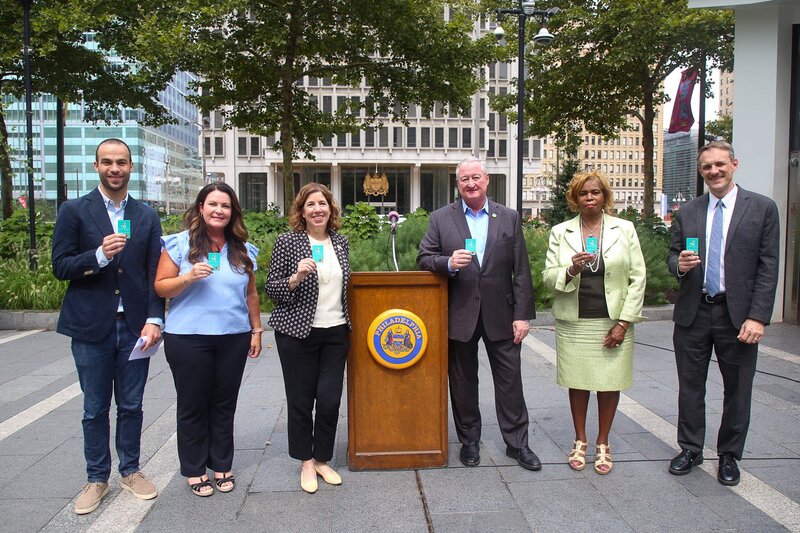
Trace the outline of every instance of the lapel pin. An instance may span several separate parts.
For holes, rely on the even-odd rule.
[[[497,214],[496,213],[492,213],[491,216],[492,218],[496,218],[497,216]]]

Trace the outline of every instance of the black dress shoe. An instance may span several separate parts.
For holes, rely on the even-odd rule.
[[[724,453],[719,456],[718,481],[722,484],[728,486],[734,486],[738,484],[740,480],[740,473],[734,455],[730,453]]]
[[[537,471],[541,469],[542,464],[536,454],[526,446],[519,449],[507,447],[506,451],[506,455],[511,458],[516,460],[520,466],[528,470]]]
[[[687,474],[691,471],[692,467],[701,464],[703,461],[702,453],[695,453],[688,450],[682,450],[680,454],[673,458],[669,467],[669,473],[679,476]]]
[[[468,444],[463,444],[460,451],[460,460],[465,466],[472,467],[479,465],[480,461],[479,443],[470,443]]]

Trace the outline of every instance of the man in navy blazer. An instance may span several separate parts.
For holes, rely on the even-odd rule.
[[[477,466],[480,461],[481,416],[478,399],[478,340],[483,339],[492,371],[498,422],[506,447],[506,454],[526,469],[539,471],[542,462],[528,446],[528,413],[522,389],[520,352],[522,339],[528,334],[530,320],[535,318],[533,285],[519,213],[487,199],[489,177],[481,160],[470,158],[460,162],[455,171],[460,200],[432,212],[428,230],[420,245],[417,261],[420,269],[444,274],[449,277],[448,290],[449,383],[455,427],[461,444],[460,459],[465,466]]]
[[[779,224],[777,207],[772,199],[743,189],[734,183],[733,176],[738,166],[732,146],[728,143],[716,141],[703,146],[698,153],[698,168],[704,179],[709,191],[683,206],[674,218],[667,266],[680,283],[673,319],[675,323],[673,337],[679,382],[678,442],[682,452],[670,462],[669,472],[675,475],[687,475],[693,466],[702,463],[705,434],[705,385],[712,348],[717,358],[724,385],[723,413],[717,439],[717,452],[719,456],[718,481],[724,485],[737,485],[741,477],[736,462],[741,459],[749,425],[753,379],[756,368],[758,345],[771,318],[779,268]],[[687,250],[686,238],[697,239],[697,252]]]
[[[133,166],[130,149],[122,140],[107,139],[98,144],[94,166],[101,180],[98,188],[78,199],[65,202],[59,210],[53,238],[52,264],[55,277],[70,281],[60,312],[57,331],[72,338],[72,350],[84,399],[83,432],[88,481],[75,504],[75,513],[84,514],[94,511],[107,493],[111,467],[109,413],[112,391],[117,404],[116,443],[122,487],[142,500],[157,497],[157,487],[140,472],[139,462],[142,421],[142,400],[149,367],[149,358],[128,361],[131,352],[140,336],[146,338],[143,350],[160,342],[164,316],[164,301],[154,293],[155,272],[159,258],[161,230],[159,218],[153,209],[128,196],[128,184]],[[129,234],[118,230],[118,220],[129,225]]]

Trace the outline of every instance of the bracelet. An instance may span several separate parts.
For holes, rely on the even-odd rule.
[[[570,265],[566,270],[568,275],[573,278],[577,276],[571,272],[571,266],[573,265]]]
[[[260,327],[259,328],[255,328],[251,330],[251,334],[263,333],[264,329]]]
[[[625,322],[621,321],[619,321],[618,320],[617,325],[621,326],[624,330],[625,331],[627,331],[628,327],[628,326]]]

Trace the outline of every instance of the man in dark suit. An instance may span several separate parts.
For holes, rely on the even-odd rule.
[[[143,350],[160,342],[164,316],[164,301],[154,293],[154,277],[160,253],[161,222],[153,209],[128,196],[128,184],[133,165],[129,147],[119,139],[108,139],[98,144],[94,166],[101,180],[98,188],[78,199],[66,202],[59,210],[53,238],[52,265],[56,278],[70,281],[61,309],[57,331],[72,338],[72,350],[84,399],[83,432],[88,481],[75,504],[75,513],[84,514],[94,511],[108,492],[108,480],[111,470],[111,456],[109,448],[109,413],[112,391],[117,404],[116,443],[122,487],[142,500],[157,497],[157,487],[140,472],[139,462],[142,421],[142,400],[149,367],[149,358],[128,360],[139,337],[146,337]],[[121,227],[128,226],[129,234],[118,230],[118,221],[123,221]]]
[[[670,462],[669,472],[675,475],[686,475],[693,466],[702,463],[705,434],[705,385],[712,348],[717,358],[724,385],[723,412],[717,440],[717,452],[719,456],[718,481],[724,485],[737,485],[741,476],[736,461],[741,460],[749,424],[753,380],[756,368],[758,345],[771,318],[779,268],[779,224],[777,207],[770,198],[742,189],[732,180],[739,163],[730,144],[723,142],[712,142],[698,150],[698,167],[710,191],[683,206],[674,219],[668,260],[669,270],[679,279],[680,287],[673,317],[675,323],[673,337],[679,382],[678,442],[682,452]],[[697,239],[697,252],[687,250],[687,239]]]
[[[507,447],[506,453],[526,469],[540,470],[541,462],[528,446],[528,412],[523,394],[520,367],[521,342],[529,330],[528,321],[535,318],[533,289],[527,252],[518,213],[486,198],[489,179],[481,160],[470,158],[460,163],[456,170],[457,185],[461,199],[432,213],[428,230],[420,245],[417,262],[420,269],[444,274],[449,277],[448,290],[449,379],[452,409],[458,438],[462,445],[459,458],[465,466],[477,466],[480,460],[481,415],[478,400],[478,340],[483,339],[491,367],[494,384],[497,415],[500,429]]]

